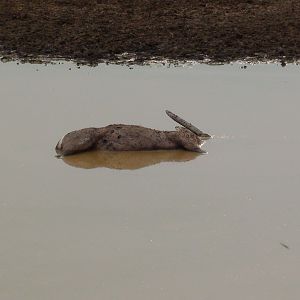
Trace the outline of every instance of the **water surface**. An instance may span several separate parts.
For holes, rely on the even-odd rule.
[[[299,114],[300,106],[299,67],[290,65],[284,68],[277,65],[255,65],[241,70],[240,65],[212,66],[203,65],[185,68],[101,66],[95,68],[83,67],[79,69],[68,63],[49,66],[7,63],[0,65],[0,126],[1,142],[0,239],[0,298],[9,300],[56,299],[73,300],[113,299],[175,300],[188,299],[251,299],[294,300],[300,296],[300,206],[299,199],[300,161]],[[188,153],[124,154],[104,158],[96,153],[63,160],[55,158],[54,147],[61,136],[71,130],[92,126],[103,126],[114,123],[137,124],[159,129],[172,130],[176,124],[164,114],[165,108],[174,111],[204,131],[216,136],[202,147],[209,153],[200,156]]]

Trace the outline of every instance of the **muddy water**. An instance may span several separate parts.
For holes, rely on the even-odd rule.
[[[297,299],[300,294],[300,201],[299,182],[300,178],[299,97],[299,67],[271,65],[250,66],[244,70],[238,65],[216,66],[199,66],[191,68],[139,67],[132,69],[117,66],[83,67],[77,69],[71,64],[48,66],[7,63],[0,65],[0,97],[1,101],[0,122],[1,145],[0,236],[0,298],[9,300],[54,299],[113,299],[179,299],[273,299]],[[54,158],[54,147],[60,137],[70,130],[90,126],[101,126],[117,122],[143,125],[161,129],[172,129],[175,124],[163,112],[168,108],[215,137],[204,145],[205,155],[177,152],[144,153],[108,154],[91,153],[63,160]]]

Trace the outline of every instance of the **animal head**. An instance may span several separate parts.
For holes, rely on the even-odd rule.
[[[175,127],[179,138],[180,144],[187,150],[202,153],[206,153],[205,151],[201,149],[201,146],[206,142],[204,141],[208,138],[202,138],[201,136],[197,135],[189,130],[183,127],[178,126],[176,127]]]

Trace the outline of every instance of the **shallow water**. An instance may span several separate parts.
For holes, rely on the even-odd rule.
[[[77,68],[67,63],[49,66],[7,63],[0,65],[0,130],[2,141],[1,153],[0,228],[0,298],[9,300],[56,299],[121,299],[241,299],[245,300],[260,299],[297,299],[300,294],[300,206],[299,199],[300,159],[299,116],[300,104],[299,67],[290,65],[284,68],[274,64],[249,66],[242,70],[239,65],[211,66],[203,65],[183,68],[102,66]],[[103,157],[96,153],[87,154],[63,160],[55,158],[54,147],[61,136],[71,130],[91,126],[102,126],[113,123],[138,124],[154,128],[172,130],[176,124],[163,113],[166,108],[173,111],[215,137],[203,146],[209,154],[199,155],[187,153],[123,154]]]

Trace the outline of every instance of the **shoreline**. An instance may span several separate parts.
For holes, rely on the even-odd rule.
[[[221,64],[239,61],[259,62],[278,61],[283,64],[300,61],[300,2],[296,0],[279,1],[251,0],[201,0],[179,1],[129,0],[117,1],[91,0],[79,1],[61,0],[35,1],[17,0],[12,3],[0,0],[0,53],[2,61],[17,60],[24,62],[70,60],[79,64],[96,65],[100,63],[133,64],[147,64],[156,61],[160,63],[166,60],[173,64],[191,61],[198,63]]]

